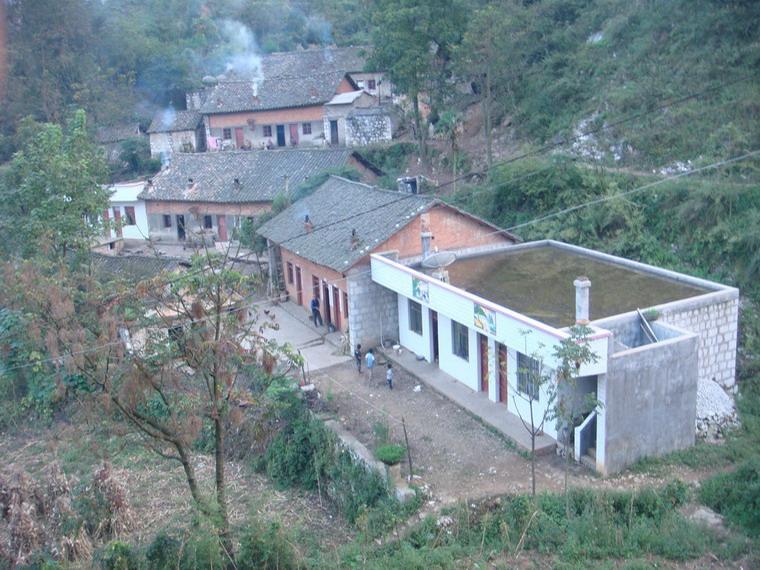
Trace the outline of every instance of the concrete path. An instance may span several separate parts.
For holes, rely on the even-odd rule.
[[[519,417],[509,412],[504,404],[496,403],[489,400],[485,393],[474,391],[457,380],[436,366],[424,361],[417,360],[416,355],[410,351],[403,349],[400,355],[392,350],[384,351],[384,355],[392,361],[452,402],[461,407],[514,442],[521,448],[529,451],[531,446],[530,435],[523,425]],[[536,454],[552,453],[556,446],[556,441],[545,435],[536,438]]]
[[[287,301],[286,303],[267,305],[266,309],[275,316],[276,321],[279,325],[279,330],[266,329],[264,333],[267,338],[272,339],[281,344],[289,343],[293,348],[298,350],[306,361],[306,369],[307,373],[345,362],[350,361],[350,357],[340,353],[339,345],[340,333],[334,333],[327,335],[325,327],[315,328],[308,319],[304,308]]]

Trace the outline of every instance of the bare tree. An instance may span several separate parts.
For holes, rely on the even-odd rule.
[[[518,388],[517,393],[521,399],[527,402],[528,408],[528,418],[524,417],[517,402],[517,398],[513,394],[513,402],[518,415],[531,440],[531,486],[532,496],[536,495],[536,477],[535,473],[536,451],[536,439],[543,434],[544,425],[551,415],[556,394],[556,384],[551,370],[545,366],[543,358],[537,353],[528,356],[527,347],[527,336],[531,331],[524,332],[526,351],[517,357],[523,362],[518,361]],[[540,402],[543,404],[540,408],[536,405]]]
[[[271,372],[280,349],[262,335],[265,328],[274,324],[268,315],[263,316],[248,302],[254,279],[235,270],[229,257],[205,250],[198,252],[188,270],[179,274],[166,274],[135,284],[111,281],[104,283],[93,277],[97,274],[61,264],[45,265],[38,260],[5,264],[5,286],[0,302],[23,310],[28,319],[30,335],[49,353],[61,376],[74,373],[85,380],[94,402],[127,423],[157,455],[178,463],[183,469],[188,489],[198,510],[216,525],[221,545],[233,557],[226,492],[225,447],[226,430],[241,416],[240,402],[261,402],[244,383],[247,374],[258,368]],[[196,474],[193,444],[204,427],[213,434],[214,481],[211,492],[205,491]]]

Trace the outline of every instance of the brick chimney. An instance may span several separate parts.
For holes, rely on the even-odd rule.
[[[590,321],[590,291],[591,283],[588,277],[584,276],[579,276],[574,280],[575,292],[575,310],[576,316],[575,320],[577,325],[588,325]]]
[[[235,193],[239,194],[242,190],[242,185],[239,179],[240,178],[234,178],[233,185]]]
[[[306,214],[304,220],[304,228],[307,233],[311,233],[313,229],[313,225],[308,214]]]
[[[427,258],[431,252],[430,244],[433,237],[432,233],[428,231],[421,231],[422,256],[423,259]]]
[[[352,229],[351,234],[350,241],[350,245],[352,250],[356,250],[359,247],[360,243],[359,237],[356,231],[356,229]]]

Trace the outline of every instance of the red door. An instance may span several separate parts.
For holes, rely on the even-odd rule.
[[[488,351],[488,337],[478,333],[479,342],[480,364],[480,390],[484,392],[488,393],[489,385]]]
[[[333,286],[333,294],[334,316],[334,323],[336,330],[341,330],[340,302],[340,291],[337,287]]]
[[[222,241],[228,241],[228,236],[226,224],[226,217],[223,215],[217,215],[217,224],[219,240]]]
[[[323,305],[324,316],[325,324],[328,325],[332,323],[332,316],[329,285],[323,281],[322,301]]]
[[[508,398],[507,364],[507,347],[500,343],[497,343],[498,351],[498,384],[499,388],[498,393],[498,398],[500,402],[506,403]]]
[[[290,140],[290,144],[294,146],[298,144],[298,136],[299,138],[298,129],[298,124],[290,124],[289,126]]]
[[[120,208],[114,208],[114,220],[116,228],[116,233],[118,237],[122,237],[123,233],[122,234],[121,217],[121,213]]]
[[[296,265],[295,271],[296,283],[297,303],[302,306],[303,303],[303,298],[301,268]]]
[[[243,148],[244,144],[245,144],[243,132],[243,128],[238,127],[234,129],[235,133],[236,148],[239,149]]]
[[[110,218],[108,209],[103,210],[103,216],[105,231],[105,237],[109,240],[111,236],[111,232],[109,222],[109,218]]]

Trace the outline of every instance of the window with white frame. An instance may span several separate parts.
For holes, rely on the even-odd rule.
[[[452,350],[453,354],[465,360],[469,360],[469,332],[467,327],[453,320],[451,322]]]
[[[540,367],[540,362],[536,359],[519,352],[517,354],[517,386],[519,391],[529,398],[536,401],[539,401]]]
[[[409,324],[409,328],[411,331],[421,335],[423,333],[422,318],[422,308],[420,304],[410,299],[408,301]]]

